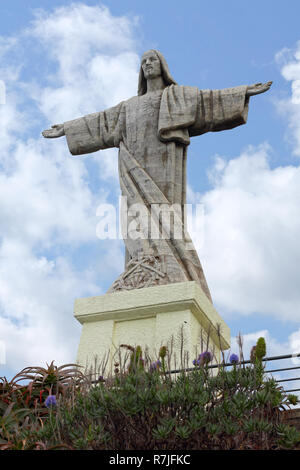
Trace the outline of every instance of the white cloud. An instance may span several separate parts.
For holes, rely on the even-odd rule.
[[[193,203],[203,203],[205,208],[204,227],[204,244],[203,233],[199,233],[197,246],[201,248],[199,252],[215,304],[220,313],[232,322],[238,315],[265,314],[282,322],[282,336],[278,339],[271,335],[272,328],[258,331],[254,322],[252,332],[242,331],[244,359],[249,359],[251,349],[259,337],[265,337],[267,345],[267,356],[277,356],[300,353],[300,293],[299,267],[300,263],[299,235],[300,231],[299,209],[300,205],[300,166],[296,165],[272,167],[272,147],[266,143],[256,147],[249,146],[239,157],[230,159],[217,156],[214,165],[209,174],[212,188],[203,195],[188,187],[188,200]],[[284,48],[276,57],[285,79],[291,82],[291,95],[276,103],[280,111],[286,113],[293,138],[293,149],[295,156],[300,154],[300,41],[295,52]],[[267,366],[269,370],[300,365],[300,358],[295,357],[285,360],[269,362]],[[299,376],[297,369],[273,374],[278,380]],[[281,382],[285,390],[299,388],[299,382]],[[295,331],[286,338],[284,322],[295,325]],[[236,339],[232,338],[230,351],[226,352],[227,360],[230,353],[239,351]]]
[[[0,176],[0,193],[1,199],[6,201],[0,212],[0,219],[3,223],[1,236],[10,239],[22,239],[24,243],[34,246],[37,242],[47,245],[60,242],[76,242],[90,240],[95,237],[95,226],[96,220],[93,207],[94,199],[85,181],[87,174],[83,161],[76,161],[66,158],[64,147],[58,143],[53,150],[53,155],[46,151],[44,143],[32,139],[26,142],[18,141],[13,149],[13,155],[9,152],[6,159],[5,171]]]
[[[265,370],[274,371],[274,370],[290,368],[300,366],[300,358],[295,356],[300,353],[300,327],[285,340],[281,342],[274,338],[268,330],[262,330],[242,335],[243,351],[244,360],[249,360],[251,349],[257,342],[258,338],[263,337],[266,342],[266,357],[274,357],[283,356],[291,354],[296,355],[292,358],[280,359],[265,362]],[[277,380],[282,380],[295,378],[299,377],[299,369],[294,369],[285,371],[273,372],[268,377],[273,377]],[[300,380],[291,380],[278,383],[286,390],[294,390],[300,388]],[[237,338],[231,338],[231,351],[226,353],[225,360],[229,361],[229,355],[233,352],[239,355],[239,350]],[[294,392],[300,396],[300,392]]]
[[[55,359],[57,363],[69,361],[74,361],[79,338],[79,326],[72,317],[72,312],[75,292],[85,292],[91,295],[100,290],[94,283],[94,273],[87,271],[80,273],[76,272],[64,258],[60,257],[50,260],[43,256],[37,257],[24,244],[11,241],[2,243],[0,256],[1,260],[0,276],[1,280],[0,288],[1,308],[0,325],[1,339],[5,340],[7,364],[9,368],[16,371],[31,364],[41,364]]]
[[[134,31],[136,21],[125,17],[113,17],[107,8],[77,4],[56,9],[51,13],[40,12],[27,30],[14,37],[0,39],[0,56],[10,53],[6,63],[2,57],[1,79],[5,79],[7,87],[6,106],[0,105],[0,198],[6,202],[0,209],[0,338],[6,341],[8,366],[11,370],[45,361],[67,362],[74,359],[80,329],[71,315],[74,297],[101,294],[101,288],[97,286],[99,277],[94,258],[91,269],[80,270],[70,253],[79,244],[94,244],[97,221],[95,214],[98,204],[118,192],[116,150],[108,150],[89,157],[94,163],[89,163],[84,157],[70,158],[64,139],[42,140],[39,128],[109,107],[136,93],[138,61]],[[295,166],[270,168],[271,148],[265,144],[257,148],[250,147],[237,158],[229,161],[218,157],[211,175],[214,188],[201,198],[205,205],[205,242],[200,256],[216,305],[220,306],[220,312],[232,311],[243,314],[262,312],[293,321],[299,321],[300,293],[298,277],[299,256],[298,241],[299,228],[300,170]],[[300,155],[299,66],[299,54],[281,53],[286,58],[282,73],[292,84],[292,97],[281,104],[281,109],[289,112],[290,124],[295,140],[295,153]],[[41,59],[40,74],[30,81],[22,79],[22,71],[30,57],[25,50],[21,65],[13,60],[13,53],[20,57],[24,38],[47,59],[47,67]],[[120,243],[104,244],[98,261],[117,275],[121,269]],[[273,350],[298,347],[300,332],[296,331],[282,347],[270,339]],[[200,196],[190,190],[190,200],[200,201]]]
[[[271,357],[284,355],[292,353],[292,342],[290,337],[284,342],[280,343],[272,336],[268,330],[260,330],[256,331],[242,335],[243,351],[244,359],[247,360],[250,358],[250,353],[252,348],[256,343],[259,338],[262,337],[266,340],[267,352],[266,356]],[[231,352],[239,353],[238,341],[237,338],[232,338],[231,343]],[[300,330],[294,334],[300,335]]]
[[[249,147],[238,157],[227,162],[219,157],[211,173],[211,178],[214,187],[202,197],[205,209],[203,250],[200,254],[215,303],[219,306],[220,311],[233,311],[239,314],[249,314],[255,312],[269,314],[296,322],[300,321],[300,292],[299,271],[300,255],[299,244],[300,220],[298,215],[300,202],[300,167],[290,166],[271,168],[269,163],[271,150],[266,144],[257,148]]]
[[[108,246],[96,239],[96,210],[99,203],[105,202],[110,194],[118,195],[116,151],[105,151],[91,157],[91,164],[83,157],[71,158],[64,139],[43,140],[40,133],[45,126],[106,108],[136,92],[138,56],[135,52],[134,21],[124,17],[113,17],[106,8],[89,6],[78,3],[56,9],[51,13],[39,12],[30,27],[11,38],[0,38],[0,52],[3,56],[0,78],[5,77],[7,91],[6,104],[0,106],[0,199],[5,202],[0,209],[0,339],[6,342],[7,369],[16,371],[25,366],[55,359],[57,363],[75,361],[81,326],[73,319],[72,311],[74,298],[89,295],[101,294],[99,265],[110,264],[104,275],[117,276],[121,270],[120,241]],[[34,46],[48,63],[44,67],[41,59],[39,75],[24,80],[22,72],[32,58],[23,45],[24,39],[28,45]],[[92,255],[90,268],[80,268],[74,252],[84,258],[85,246],[98,248],[99,264]],[[15,58],[23,54],[22,64],[17,66]]]
[[[294,50],[285,48],[276,55],[276,59],[281,68],[281,72],[284,78],[291,83],[291,96],[285,99],[278,100],[277,105],[278,109],[286,118],[289,124],[290,132],[288,137],[292,138],[294,146],[293,152],[296,156],[300,157],[300,42],[299,40]]]
[[[113,17],[106,7],[91,7],[81,4],[73,4],[67,7],[58,8],[52,15],[39,14],[33,24],[33,28],[28,31],[29,35],[36,38],[41,42],[49,57],[55,61],[57,68],[52,80],[52,85],[41,90],[39,86],[32,92],[36,97],[38,105],[44,114],[50,121],[61,122],[114,105],[136,93],[137,75],[139,59],[135,51],[135,43],[132,30],[136,22],[125,17]]]
[[[200,254],[215,303],[219,306],[220,311],[235,312],[239,314],[250,314],[254,312],[273,315],[279,319],[292,321],[296,323],[300,321],[300,281],[299,276],[300,254],[299,244],[300,222],[299,216],[300,196],[300,166],[283,166],[271,167],[272,149],[268,144],[263,144],[255,148],[250,146],[237,158],[228,160],[217,156],[214,167],[209,174],[213,188],[202,197],[193,195],[205,204],[204,237],[203,249]],[[277,103],[278,108],[288,113],[289,125],[294,137],[294,153],[300,156],[300,41],[294,51],[283,49],[276,57],[284,77],[291,82],[291,95]]]

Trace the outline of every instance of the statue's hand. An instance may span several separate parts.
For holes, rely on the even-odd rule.
[[[51,126],[51,129],[44,130],[42,133],[42,135],[46,138],[57,138],[65,135],[64,129],[64,125],[62,124],[58,124]]]
[[[248,97],[259,94],[263,93],[269,90],[273,82],[271,81],[268,82],[263,84],[264,83],[257,83],[253,85],[249,85],[247,88],[247,90],[246,94]]]

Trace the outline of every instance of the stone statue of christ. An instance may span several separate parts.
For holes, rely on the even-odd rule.
[[[138,95],[102,112],[98,112],[61,124],[53,125],[51,129],[43,131],[43,136],[47,138],[57,138],[65,135],[71,155],[80,155],[114,147],[119,147],[119,176],[122,195],[127,197],[127,203],[129,208],[137,204],[144,207],[149,214],[149,219],[153,218],[152,207],[175,207],[183,209],[175,211],[174,224],[181,227],[182,237],[174,236],[174,227],[169,237],[165,236],[164,218],[157,215],[156,222],[159,235],[136,238],[131,238],[129,232],[124,239],[126,250],[126,261],[125,270],[107,292],[113,292],[170,283],[189,281],[197,281],[210,301],[211,297],[199,258],[186,229],[184,206],[186,202],[186,169],[187,149],[191,137],[206,133],[230,129],[246,123],[250,97],[267,91],[273,82],[215,90],[201,90],[195,87],[177,85],[170,73],[165,58],[158,50],[149,50],[143,54],[139,74]],[[132,213],[131,220],[136,216]]]

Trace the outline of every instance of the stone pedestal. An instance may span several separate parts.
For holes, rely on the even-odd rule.
[[[182,343],[184,337],[183,346],[189,357],[185,366],[191,366],[193,360],[202,350],[206,350],[209,341],[208,349],[219,357],[220,347],[224,350],[230,348],[230,330],[195,281],[185,282],[139,289],[86,298],[82,298],[75,301],[74,312],[75,317],[82,325],[82,332],[76,361],[83,366],[93,367],[97,355],[97,364],[109,352],[109,360],[107,365],[106,372],[110,370],[114,361],[113,356],[121,344],[128,344],[132,346],[140,345],[143,349],[146,347],[153,360],[157,359],[160,346],[164,345],[171,349],[173,343],[172,367],[180,367]],[[176,356],[176,365],[174,361]]]

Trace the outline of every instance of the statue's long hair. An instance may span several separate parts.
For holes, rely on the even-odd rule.
[[[168,86],[172,84],[177,84],[171,75],[166,61],[163,55],[159,51],[152,49],[146,52],[153,52],[156,54],[160,61],[161,65],[162,77],[164,82],[166,86]],[[144,95],[147,91],[147,81],[144,75],[143,71],[142,66],[140,68],[138,86],[138,94],[139,96]]]

